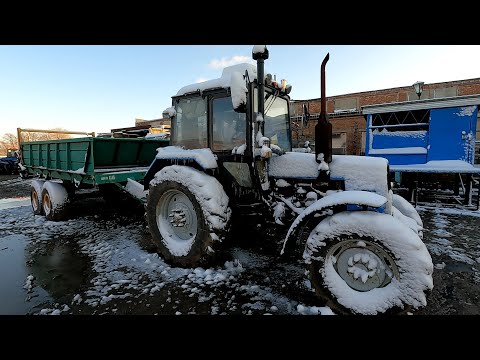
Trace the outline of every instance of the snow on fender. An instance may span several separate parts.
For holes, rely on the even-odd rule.
[[[325,219],[318,224],[310,234],[304,254],[304,258],[311,267],[311,271],[314,276],[320,275],[319,285],[326,289],[340,305],[355,313],[366,314],[382,313],[393,307],[404,308],[404,304],[416,308],[427,305],[425,291],[433,289],[433,265],[431,257],[425,245],[411,229],[390,215],[372,212],[357,212],[341,212]],[[382,278],[375,284],[375,277],[380,274]],[[316,280],[312,276],[312,284]]]

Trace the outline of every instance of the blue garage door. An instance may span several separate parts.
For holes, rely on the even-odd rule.
[[[477,106],[462,107],[439,109],[432,109],[430,114],[429,141],[429,145],[427,161],[438,160],[463,160],[472,163],[473,151],[471,148],[472,138],[474,135],[473,131],[477,115]]]

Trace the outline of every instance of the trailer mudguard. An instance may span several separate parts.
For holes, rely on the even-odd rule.
[[[309,220],[313,217],[319,218],[317,222],[325,217],[341,211],[371,211],[384,213],[388,202],[387,198],[378,194],[366,191],[342,191],[323,197],[308,207],[301,213],[297,217],[290,227],[285,239],[281,253],[283,255],[287,247],[287,242],[292,238],[296,238],[298,230]]]
[[[166,166],[175,165],[186,165],[202,171],[214,170],[218,168],[217,158],[209,148],[188,150],[178,146],[168,146],[166,147],[158,148],[156,157],[151,164],[144,178],[144,188],[146,191],[149,187],[149,183],[154,177],[156,173]]]

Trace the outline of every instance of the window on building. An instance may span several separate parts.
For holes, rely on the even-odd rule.
[[[332,133],[332,153],[335,155],[345,155],[346,153],[346,133],[344,132],[335,132],[337,133]]]
[[[457,96],[457,87],[447,87],[445,88],[438,88],[433,90],[433,97],[435,98],[439,98],[452,97]]]
[[[343,99],[338,99],[334,100],[334,112],[337,113],[345,112],[354,111],[358,109],[358,105],[357,98],[341,98]]]
[[[217,151],[227,150],[231,150],[236,146],[240,146],[246,142],[246,113],[238,113],[234,111],[231,97],[225,97],[223,98],[218,98],[213,100],[213,149]]]
[[[371,128],[380,131],[386,129],[391,132],[394,131],[405,131],[428,130],[430,112],[429,108],[424,110],[416,110],[387,113],[373,114]]]
[[[199,96],[185,99],[186,98],[179,99],[176,104],[176,115],[173,121],[176,123],[171,125],[174,130],[171,140],[173,145],[181,145],[189,149],[203,148],[208,147],[207,138],[207,105],[206,100]]]

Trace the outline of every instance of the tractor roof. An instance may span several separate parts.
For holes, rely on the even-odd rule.
[[[189,85],[183,87],[177,92],[176,96],[179,96],[198,91],[202,91],[219,88],[228,88],[235,84],[235,81],[232,81],[233,77],[231,76],[235,73],[238,73],[243,76],[247,70],[251,82],[256,79],[257,71],[255,65],[250,64],[246,63],[242,63],[236,65],[230,66],[223,69],[222,76],[219,78],[206,81]]]
[[[243,76],[247,70],[249,79],[252,82],[257,76],[257,71],[256,66],[246,63],[239,64],[224,68],[220,78],[206,81],[189,85],[182,88],[177,92],[176,96],[181,96],[190,93],[221,88],[230,88],[232,97],[232,105],[235,110],[240,104],[246,104],[246,95],[247,91],[246,84],[246,80]]]

